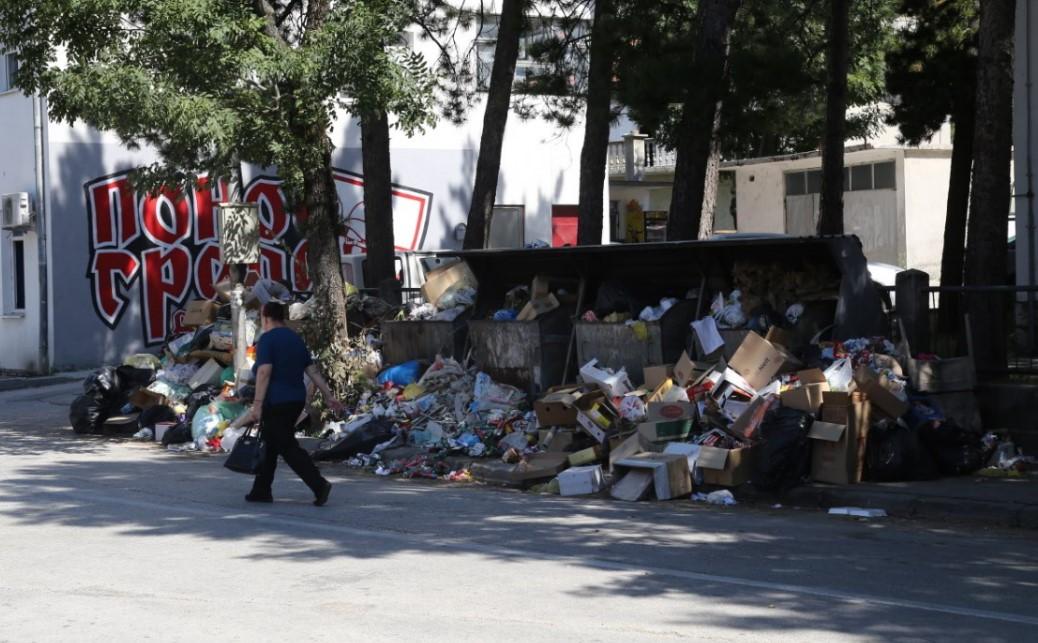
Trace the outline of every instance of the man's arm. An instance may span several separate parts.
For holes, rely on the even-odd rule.
[[[306,373],[321,392],[326,403],[331,408],[337,412],[343,411],[343,404],[335,397],[316,364],[312,363],[306,369]]]
[[[254,421],[258,421],[262,414],[263,401],[266,395],[269,384],[272,371],[272,364],[262,364],[257,370],[254,401],[251,411],[252,417]]]

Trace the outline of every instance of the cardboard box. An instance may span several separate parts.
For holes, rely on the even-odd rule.
[[[205,384],[216,384],[220,383],[220,379],[223,368],[219,363],[212,359],[210,359],[192,376],[188,383],[189,388],[193,390]]]
[[[746,336],[739,348],[729,363],[730,367],[745,379],[748,384],[755,390],[763,388],[771,382],[783,367],[787,360],[787,355],[755,332],[750,332]]]
[[[909,409],[908,403],[903,401],[885,388],[882,378],[874,371],[867,366],[862,365],[855,371],[854,380],[857,386],[868,398],[873,405],[888,416],[897,419],[904,415]]]
[[[466,262],[463,260],[427,273],[425,282],[420,289],[426,301],[435,305],[444,294],[453,289],[466,287],[471,288],[477,288],[478,282]]]
[[[587,495],[600,492],[605,487],[603,471],[599,465],[570,468],[559,473],[558,476],[560,495],[565,496]]]
[[[545,298],[533,299],[524,306],[517,316],[517,321],[531,321],[544,314],[559,308],[560,303],[554,294],[548,294]]]
[[[695,369],[695,365],[686,351],[683,351],[682,355],[674,367],[674,382],[679,386],[687,386],[693,379]]]
[[[714,447],[701,446],[697,460],[697,468],[702,471],[704,483],[712,485],[733,487],[741,485],[751,479],[754,469],[756,450],[756,446],[733,449],[722,449]]]
[[[632,469],[648,470],[651,474],[655,495],[658,500],[666,500],[689,495],[693,491],[687,457],[679,454],[643,453],[618,460],[615,464],[617,475],[623,476]]]
[[[470,470],[474,478],[484,482],[509,486],[525,487],[536,481],[547,479],[554,477],[568,466],[567,454],[561,453],[543,453],[530,456],[527,461],[516,464],[508,464],[498,460],[475,462],[471,466]]]
[[[821,419],[826,422],[842,424],[846,424],[849,420],[849,409],[852,399],[852,394],[845,392],[823,392],[823,403],[821,411]]]
[[[575,405],[577,412],[577,421],[580,427],[600,444],[605,443],[609,436],[615,433],[620,421],[620,415],[602,391],[597,391],[582,396],[576,400]]]
[[[796,373],[801,384],[798,388],[787,391],[781,393],[780,398],[783,406],[807,412],[816,415],[822,407],[823,401],[823,393],[829,390],[829,386],[824,374],[820,369],[810,369]]]
[[[694,420],[697,415],[697,405],[691,402],[655,402],[647,404],[647,415],[646,417],[648,422],[663,422],[681,420]]]
[[[602,457],[603,451],[603,445],[597,445],[576,452],[570,453],[568,457],[568,462],[571,467],[579,467],[592,464],[599,461]]]
[[[666,380],[671,379],[674,375],[675,365],[664,365],[644,367],[643,372],[644,384],[644,388],[650,391],[655,389]]]
[[[768,331],[765,337],[766,340],[776,346],[789,350],[792,339],[791,334],[787,331],[776,326],[772,326]]]
[[[185,314],[183,320],[183,325],[187,327],[193,327],[202,326],[215,322],[219,305],[216,301],[202,300],[190,300],[185,307]]]
[[[581,394],[581,387],[553,387],[533,405],[540,426],[544,427],[561,426],[577,426],[577,410],[573,405]]]
[[[611,496],[616,499],[620,500],[633,502],[641,500],[648,496],[649,489],[653,484],[653,476],[651,471],[637,469],[629,471],[615,483],[610,491]]]
[[[732,424],[728,430],[729,433],[747,440],[755,439],[759,427],[768,411],[776,402],[776,398],[772,397],[757,397],[752,400],[747,408]]]
[[[835,484],[850,484],[860,482],[863,476],[868,433],[870,422],[870,406],[861,396],[844,406],[835,406],[829,409],[829,417],[845,414],[846,421],[841,423],[818,421],[813,423],[808,435],[814,442],[812,446],[812,479]]]
[[[551,437],[546,441],[546,447],[548,452],[564,452],[568,453],[576,438],[574,429],[558,428],[553,430]]]
[[[618,460],[635,455],[640,453],[652,451],[652,446],[646,438],[640,433],[636,431],[629,435],[617,444],[613,443],[614,439],[619,439],[620,436],[616,436],[610,441],[609,466],[609,471],[615,471],[615,465]]]
[[[165,396],[148,390],[144,388],[142,388],[135,391],[129,396],[128,401],[134,406],[143,411],[153,407],[166,405],[168,401]]]
[[[693,425],[693,419],[678,419],[680,420],[648,422],[639,424],[638,431],[646,440],[653,443],[657,443],[684,439],[688,437],[692,431]]]

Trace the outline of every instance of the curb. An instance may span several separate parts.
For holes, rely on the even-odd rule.
[[[936,496],[868,489],[804,486],[792,490],[781,496],[781,500],[795,506],[826,509],[835,506],[856,506],[885,509],[889,515],[904,518],[918,518],[966,523],[978,525],[1021,528],[1038,530],[1038,504],[967,499],[947,496]]]
[[[61,376],[47,377],[20,378],[5,380],[0,380],[0,392],[5,392],[50,386],[58,384],[63,384],[78,381],[80,378]]]

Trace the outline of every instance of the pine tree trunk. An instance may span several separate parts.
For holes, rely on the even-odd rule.
[[[395,276],[395,250],[392,208],[392,189],[389,124],[386,113],[380,110],[364,111],[361,116],[361,130],[364,183],[364,199],[366,242],[366,286],[379,288],[379,295],[392,303],[400,303],[400,285]]]
[[[973,157],[975,107],[974,98],[974,82],[967,88],[963,88],[963,97],[969,97],[961,102],[953,116],[954,132],[941,267],[940,283],[941,287],[962,286]],[[943,293],[940,298],[940,329],[951,332],[961,321],[961,295],[951,293]]]
[[[603,192],[605,183],[611,113],[611,101],[615,47],[615,33],[611,23],[615,4],[614,0],[601,0],[596,3],[591,35],[590,58],[588,77],[588,89],[584,139],[581,155],[578,215],[578,245],[594,245],[602,243],[604,204]]]
[[[667,239],[673,241],[699,238],[710,158],[720,121],[720,115],[726,84],[730,32],[741,0],[701,0],[697,15],[696,43],[693,64],[688,75],[688,84],[676,144],[676,158],[673,193],[667,226]]]
[[[846,137],[847,82],[849,66],[849,6],[852,0],[830,0],[831,9],[828,27],[828,40],[827,89],[825,127],[822,148],[822,182],[820,200],[820,214],[817,230],[819,235],[844,235],[843,207],[844,179],[844,144]]]
[[[338,196],[332,170],[331,156],[332,146],[325,129],[315,127],[307,144],[323,140],[322,164],[304,175],[304,199],[308,215],[305,226],[305,234],[308,244],[308,274],[311,280],[312,296],[315,302],[307,328],[309,347],[317,353],[318,361],[329,384],[338,396],[344,392],[349,379],[345,361],[348,337],[347,332],[346,306],[338,237],[340,224]]]
[[[525,2],[521,0],[503,0],[492,69],[488,92],[475,179],[463,248],[476,249],[484,247],[487,226],[495,201],[505,129],[510,109],[510,103],[523,20]]]
[[[965,265],[965,284],[970,285],[998,285],[1006,282],[1008,248],[1007,237],[1011,192],[1012,113],[1015,0],[984,0],[981,4],[979,35],[972,199],[970,205]],[[972,294],[966,299],[973,332],[975,354],[978,368],[999,369],[1005,367],[1007,355],[1007,298],[999,295]]]
[[[704,193],[698,233],[698,239],[708,239],[713,233],[721,161],[720,138],[720,112],[715,116],[715,125],[704,183]]]

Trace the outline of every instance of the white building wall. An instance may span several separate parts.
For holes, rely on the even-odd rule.
[[[0,193],[27,192],[36,200],[33,112],[32,101],[17,91],[0,92],[0,126],[3,134],[0,138]],[[36,233],[32,231],[23,234],[25,254],[25,308],[23,312],[0,316],[0,369],[36,370],[39,354],[39,289]],[[4,273],[0,288],[8,282],[11,258],[3,254],[9,245],[0,243],[0,268]],[[5,235],[12,234],[4,230]]]
[[[947,197],[950,178],[950,152],[940,157],[905,155],[905,228],[907,259],[905,265],[929,273],[933,286],[939,284],[946,217]]]

